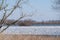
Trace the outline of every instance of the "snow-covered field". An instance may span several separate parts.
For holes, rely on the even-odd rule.
[[[7,30],[2,33],[5,34],[26,34],[24,35],[28,34],[31,35],[29,34],[34,35],[60,35],[60,26],[21,26],[23,27],[19,26],[10,26]]]

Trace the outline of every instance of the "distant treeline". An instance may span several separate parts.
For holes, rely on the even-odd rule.
[[[57,20],[53,21],[55,20],[51,21],[45,21],[39,22],[32,20],[23,20],[22,22],[22,20],[15,23],[16,24],[10,24],[12,23],[16,20],[6,20],[4,23],[4,25],[13,25],[24,26],[32,26],[34,24],[60,24],[60,20]],[[0,23],[1,25],[1,21]]]

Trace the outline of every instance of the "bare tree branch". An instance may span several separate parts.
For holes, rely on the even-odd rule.
[[[20,0],[16,3],[18,4],[14,6],[12,10],[5,19],[7,19],[14,11],[18,6],[21,1],[22,0]]]
[[[12,7],[14,8],[9,9],[5,9],[9,6],[7,5],[5,6],[0,9],[5,11],[3,14],[3,19],[2,17],[1,22],[2,24],[0,25],[4,24],[7,18],[14,12],[16,8],[21,8],[22,10],[21,3],[22,5],[21,1],[24,1],[23,3],[25,3],[25,1],[23,0],[18,0],[18,1],[15,6]],[[15,21],[8,25],[7,26],[7,27],[3,29],[0,33],[1,33],[11,26],[11,24],[15,24],[16,23],[21,19],[25,17],[31,16],[33,15],[27,15],[23,13],[23,10],[22,13],[21,17],[20,17]],[[7,16],[6,14],[8,10],[10,10],[8,14]],[[4,3],[5,2],[2,2],[2,6]],[[4,1],[5,0],[3,0],[3,1]],[[20,5],[19,6],[19,4],[20,4]],[[1,26],[1,27],[2,27],[3,26]]]
[[[4,7],[1,9],[2,10],[4,9],[5,13],[4,13],[2,20],[1,20],[2,24],[5,22],[6,19],[13,13],[16,8],[19,7],[20,9],[19,4],[21,2],[21,0],[18,1],[17,4],[13,8],[10,13],[6,16],[6,10],[5,10],[6,7]],[[10,24],[14,24],[19,21],[20,19],[23,18],[24,16],[19,18],[18,20],[15,21],[16,21]],[[10,25],[9,25],[1,31],[2,32],[7,29]],[[4,2],[3,2],[4,0],[2,0],[2,4],[1,4],[1,7],[3,5]],[[5,17],[6,16],[6,17]],[[2,27],[2,26],[1,26]]]
[[[0,33],[4,32],[7,28],[9,28],[10,25],[9,25],[1,31],[0,32]]]
[[[12,11],[6,16],[6,10],[5,10],[6,7],[4,8],[4,11],[5,11],[4,15],[3,16],[2,20],[1,21],[2,22],[2,25],[6,19],[11,15],[18,6],[18,5],[20,3],[21,0],[18,1],[18,3],[16,4],[16,6],[13,7]],[[5,16],[6,16],[6,17]]]
[[[33,15],[24,15],[23,17],[23,13],[22,11],[22,16],[12,23],[10,24],[15,24],[17,22],[21,19],[25,17],[31,16]],[[10,25],[9,25],[1,31],[1,33],[7,29],[7,27],[8,29]]]
[[[4,0],[2,0],[1,9],[0,10],[3,10],[4,9],[5,12],[1,21],[2,24],[1,24],[1,27],[2,27],[2,25],[5,21],[14,11],[19,6],[19,3],[21,2],[21,0],[18,0],[17,4],[14,6],[10,13],[6,16],[6,11],[5,8],[7,7],[7,5],[5,7],[2,7],[3,3],[4,3]],[[4,29],[2,31],[3,31]],[[6,17],[5,16],[6,16]],[[9,25],[8,25],[9,26]]]
[[[3,23],[4,23],[4,19],[6,15],[6,10],[4,8],[5,13],[4,11],[3,17],[1,21]]]

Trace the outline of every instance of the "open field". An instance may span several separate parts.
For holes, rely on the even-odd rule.
[[[60,35],[60,31],[58,30],[60,30],[60,26],[21,26],[23,27],[17,26],[10,26],[8,29],[3,32],[3,34],[25,34],[23,35],[27,34],[30,35],[28,34],[37,35]]]
[[[45,36],[41,35],[40,36],[38,35],[13,35],[9,34],[11,35],[3,34],[5,35],[1,34],[0,35],[0,40],[60,40],[60,36],[51,36],[43,35]]]

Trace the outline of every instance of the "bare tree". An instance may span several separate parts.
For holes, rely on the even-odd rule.
[[[17,8],[22,8],[21,5],[22,3],[21,2],[25,3],[25,1],[23,0],[17,0],[17,3],[10,9],[8,9],[6,8],[10,5],[8,4],[3,5],[5,4],[3,3],[7,0],[1,0],[0,8],[0,12],[3,11],[4,11],[2,19],[0,21],[1,22],[0,25],[0,30],[2,28],[6,20],[16,9]],[[10,24],[15,24],[17,22],[21,19],[27,16],[32,16],[30,15],[24,15],[23,11],[21,16],[22,17],[20,17],[15,21]],[[1,33],[9,27],[11,25],[7,25],[7,27],[3,29],[0,33]],[[8,10],[12,10],[10,11],[8,12],[8,11]],[[9,13],[8,14],[7,16],[7,12]]]
[[[53,9],[60,10],[60,0],[54,0],[52,1],[53,5],[52,4]]]

